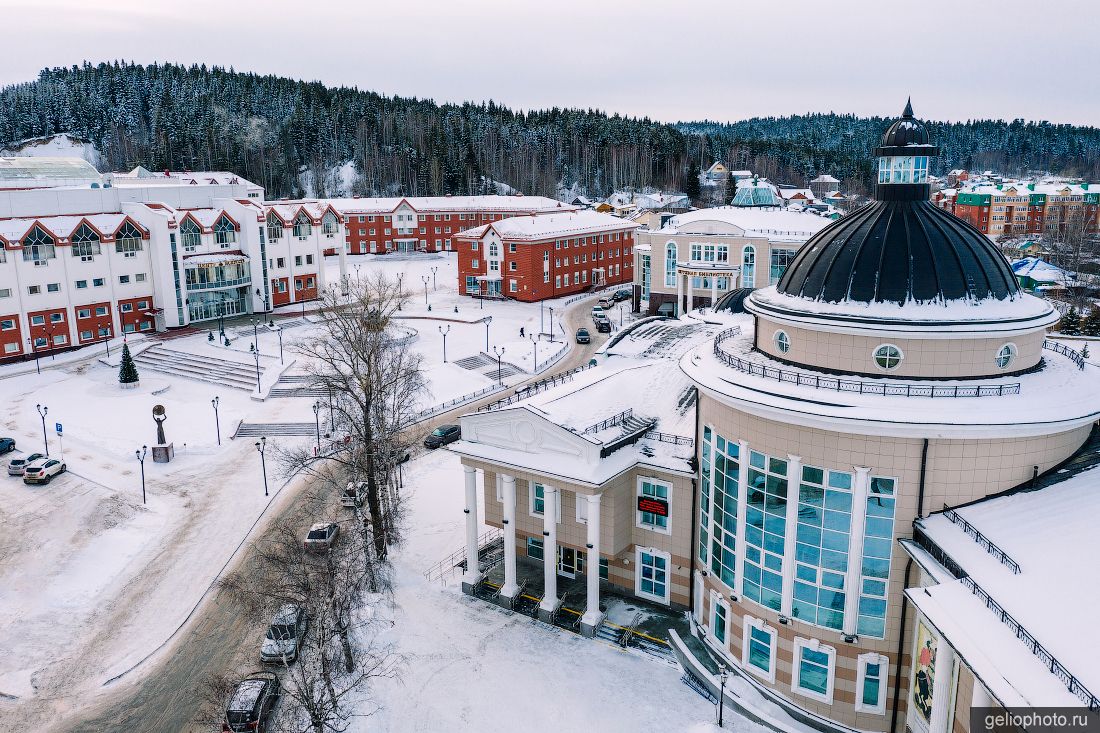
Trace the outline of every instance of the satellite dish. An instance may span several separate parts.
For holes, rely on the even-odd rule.
[[[165,415],[166,411],[163,405],[156,405],[152,410],[154,417],[161,417]]]

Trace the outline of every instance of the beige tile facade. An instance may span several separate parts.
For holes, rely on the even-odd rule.
[[[742,659],[741,627],[745,615],[762,620],[778,631],[776,681],[768,686],[802,707],[843,724],[866,730],[888,730],[893,699],[893,683],[902,628],[901,618],[907,556],[896,544],[892,554],[884,640],[860,637],[857,644],[845,643],[840,633],[792,619],[788,625],[779,624],[779,613],[748,600],[730,603],[731,617],[728,649],[736,660]],[[752,450],[779,457],[800,456],[803,464],[852,472],[856,466],[869,467],[871,475],[896,478],[895,535],[910,538],[917,513],[923,439],[856,435],[794,426],[757,417],[728,407],[701,393],[699,405],[701,422],[729,441],[746,440]],[[1036,466],[1041,473],[1066,459],[1084,443],[1090,433],[1090,425],[1075,430],[1040,438],[993,440],[929,440],[923,512],[939,511],[945,504],[954,506],[1008,489],[1030,479]],[[836,688],[831,706],[791,692],[795,637],[817,639],[836,650]],[[889,658],[889,690],[885,716],[855,711],[856,656],[866,652],[878,652]],[[711,589],[728,597],[733,591],[710,575],[704,578],[704,620],[711,618]],[[903,691],[908,689],[909,643],[901,656]],[[912,610],[905,623],[906,642],[912,641]],[[899,703],[899,721],[904,724],[905,697]],[[910,587],[918,582],[918,572],[913,570],[908,581]]]
[[[1024,335],[988,338],[943,338],[923,339],[865,336],[807,329],[779,323],[759,315],[756,320],[756,347],[770,356],[792,364],[847,374],[899,378],[959,378],[995,376],[1027,370],[1035,366],[1041,358],[1045,329],[1041,328]],[[883,344],[894,344],[905,356],[897,367],[889,371],[879,368],[873,358],[874,351]],[[1002,347],[1010,343],[1016,347],[1017,355],[1005,369],[998,368],[995,359]],[[790,348],[785,354],[776,347],[776,332],[782,330],[789,336]]]

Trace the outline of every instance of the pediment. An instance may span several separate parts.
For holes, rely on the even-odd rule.
[[[463,421],[463,439],[470,442],[515,450],[531,454],[558,455],[580,458],[588,458],[598,446],[526,409],[518,409],[466,417]]]

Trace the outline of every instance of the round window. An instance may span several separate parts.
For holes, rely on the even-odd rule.
[[[790,348],[790,339],[787,333],[781,330],[777,330],[774,335],[774,342],[776,347],[779,352],[784,354],[788,352]]]
[[[895,369],[901,362],[903,358],[903,354],[899,348],[891,344],[883,344],[875,349],[873,356],[875,362],[881,369],[889,371]]]
[[[999,369],[1005,369],[1013,363],[1017,354],[1017,348],[1013,343],[1009,343],[1002,346],[997,353],[995,361]]]

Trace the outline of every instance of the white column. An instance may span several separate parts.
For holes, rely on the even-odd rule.
[[[788,617],[792,617],[795,568],[797,524],[798,514],[798,500],[801,475],[801,456],[788,455],[787,478],[787,497],[785,523],[783,567],[782,577],[783,581],[781,597],[781,614]]]
[[[687,277],[687,299],[686,312],[690,313],[693,309],[694,287],[693,282],[694,278],[690,273]]]
[[[711,280],[711,310],[713,311],[715,306],[717,302],[717,277],[712,275]]]
[[[744,563],[747,550],[746,527],[746,510],[748,499],[748,476],[749,444],[743,440],[738,442],[739,450],[737,497],[738,517],[737,515],[735,546],[736,550],[736,562],[735,587],[736,593],[739,598],[743,596]]]
[[[953,683],[953,671],[955,656],[953,650],[941,634],[936,642],[935,673],[932,697],[932,710],[929,723],[929,733],[948,733],[953,697],[951,687]]]
[[[683,313],[683,277],[679,272],[677,267],[676,274],[676,306],[674,314],[677,317]]]
[[[558,490],[549,486],[544,486],[544,594],[539,608],[547,612],[551,612],[555,610],[557,603],[556,569],[557,561],[556,524],[558,497]]]
[[[587,586],[586,611],[582,619],[582,623],[595,626],[602,616],[599,605],[600,518],[601,494],[595,494],[587,496],[588,507],[587,520],[587,551],[586,576]]]
[[[337,247],[341,293],[346,293],[348,290],[349,276],[348,271],[347,254],[348,243],[346,237],[339,240],[339,246]],[[323,255],[321,255],[321,261],[323,266]],[[323,272],[324,266],[318,269]],[[320,252],[323,253],[323,244]],[[337,237],[340,232],[338,227]],[[347,224],[345,224],[345,233],[346,229]]]
[[[845,578],[845,600],[843,632],[849,635],[855,635],[857,631],[858,605],[860,586],[863,542],[865,533],[865,522],[869,481],[869,468],[856,466],[852,491],[852,505],[850,535],[848,557],[848,566]]]
[[[501,596],[510,599],[514,598],[518,590],[516,578],[516,531],[515,522],[516,502],[515,477],[507,474],[501,474],[503,497],[504,551],[504,584],[501,590]]]
[[[467,570],[463,578],[463,584],[475,585],[481,578],[478,554],[478,517],[477,500],[476,469],[470,466],[464,466],[466,505],[464,510],[466,514]]]

